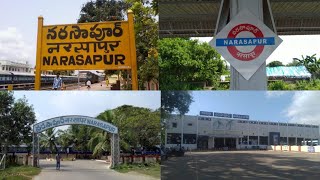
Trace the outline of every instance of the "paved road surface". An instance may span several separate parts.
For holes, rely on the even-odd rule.
[[[90,160],[65,161],[61,161],[61,170],[57,171],[55,168],[55,161],[49,161],[41,160],[40,163],[42,170],[40,174],[33,179],[36,180],[75,180],[73,179],[80,180],[107,180],[105,179],[112,180],[154,180],[156,179],[145,175],[141,175],[137,173],[119,173],[113,170],[107,169],[108,165],[106,163],[98,161]]]
[[[301,180],[320,180],[320,154],[306,153],[281,152],[267,151],[227,151],[225,152],[189,152],[183,157],[171,157],[167,160],[162,162],[161,173],[161,180],[207,180],[230,179],[262,179]]]

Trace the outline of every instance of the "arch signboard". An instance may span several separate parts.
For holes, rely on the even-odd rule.
[[[107,122],[96,119],[91,117],[78,115],[69,115],[67,116],[62,116],[53,118],[37,123],[33,125],[33,151],[32,149],[33,157],[33,166],[39,166],[39,159],[40,155],[39,144],[39,138],[38,134],[48,129],[61,126],[68,125],[85,125],[94,127],[99,128],[103,130],[112,134],[110,138],[111,146],[111,167],[113,167],[119,163],[120,157],[119,137],[118,132],[118,128],[115,126]]]
[[[132,86],[133,90],[137,90],[137,70],[136,53],[134,29],[133,18],[133,13],[129,9],[128,14],[128,21],[116,21],[104,22],[84,23],[74,24],[52,25],[43,26],[43,18],[39,16],[38,23],[37,58],[36,69],[36,74],[35,89],[40,91],[40,72],[46,70],[107,70],[131,70],[132,74]]]
[[[111,133],[113,134],[117,134],[119,129],[115,126],[107,122],[96,119],[91,117],[75,115],[71,115],[69,116],[64,116],[52,118],[38,123],[33,126],[33,132],[35,133],[39,133],[51,128],[52,128],[65,125],[86,125],[96,127]]]

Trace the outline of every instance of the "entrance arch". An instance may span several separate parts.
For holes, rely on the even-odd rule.
[[[39,165],[39,157],[40,152],[39,143],[39,138],[38,134],[48,129],[61,126],[68,125],[85,125],[94,127],[99,128],[112,134],[111,139],[110,137],[111,143],[111,167],[113,167],[119,163],[120,157],[119,137],[118,132],[118,128],[115,126],[107,122],[102,121],[92,117],[77,115],[68,115],[66,116],[61,116],[45,120],[45,121],[40,122],[33,125],[33,148],[32,152],[33,156],[33,166],[38,167]]]

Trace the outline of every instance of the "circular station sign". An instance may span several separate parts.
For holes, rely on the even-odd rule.
[[[210,42],[209,44],[215,48],[224,58],[226,60],[246,79],[249,80],[250,78],[265,61],[271,54],[279,45],[282,41],[279,37],[262,22],[257,17],[247,10],[243,10],[230,21]]]
[[[255,26],[251,24],[240,24],[236,26],[229,32],[229,33],[227,37],[233,43],[235,43],[235,46],[227,46],[228,50],[233,57],[239,60],[244,61],[249,61],[253,60],[259,56],[262,52],[264,48],[264,46],[260,45],[256,45],[252,51],[246,52],[242,52],[242,51],[238,49],[236,45],[254,45],[259,41],[263,41],[263,34],[260,29]],[[248,32],[253,34],[255,38],[249,39],[239,39],[238,40],[237,35],[243,32]]]

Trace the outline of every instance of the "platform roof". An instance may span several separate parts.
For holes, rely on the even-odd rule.
[[[161,38],[166,37],[213,37],[215,28],[221,1],[221,0],[159,0],[159,35]],[[307,35],[320,34],[320,0],[270,0],[273,14],[277,31],[279,35]]]

